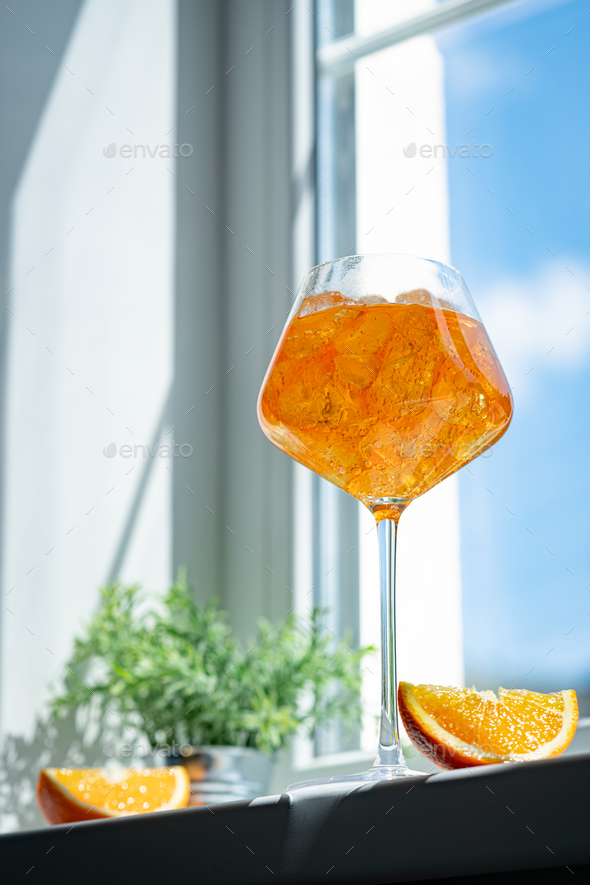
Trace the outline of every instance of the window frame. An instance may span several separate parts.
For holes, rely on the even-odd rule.
[[[354,99],[355,67],[360,59],[415,37],[486,14],[491,14],[515,0],[444,0],[418,16],[409,16],[394,25],[365,36],[352,33],[324,41],[317,30],[330,19],[329,9],[334,6],[334,0],[316,0],[313,12],[316,18],[315,35],[315,130],[316,154],[315,225],[315,260],[304,267],[303,253],[298,254],[294,242],[294,265],[302,268],[299,279],[315,264],[342,254],[352,254],[355,248],[344,250],[343,239],[334,228],[338,213],[335,209],[339,196],[335,193],[338,183],[332,180],[332,191],[325,183],[327,167],[337,168],[335,152],[339,140],[333,136],[338,123],[333,106],[338,97],[338,85],[351,79]],[[319,550],[325,545],[336,551],[339,545],[333,536],[327,546],[321,526],[321,491],[318,484],[325,481],[304,474],[309,472],[295,464],[294,476],[295,490],[294,528],[295,560],[305,562],[306,566],[298,571],[298,611],[309,611],[309,588],[315,586],[314,604],[324,605],[332,601],[333,593],[324,593],[317,587]],[[362,744],[355,750],[340,749],[337,736],[325,741],[327,752],[318,753],[318,745],[303,737],[297,738],[293,758],[294,768],[299,771],[308,770],[316,776],[324,769],[333,773],[345,773],[372,759],[372,750],[363,749]],[[350,524],[341,502],[323,513],[324,522],[339,526]],[[297,92],[298,74],[294,70],[295,105],[302,109],[305,102]],[[361,578],[359,571],[360,563],[357,556],[356,598],[358,603]],[[356,624],[352,624],[356,640],[360,634],[360,605]],[[306,101],[308,125],[312,110],[308,92]],[[300,65],[303,56],[294,41],[294,59],[299,52]],[[343,626],[339,611],[334,619],[337,626]],[[349,230],[348,239],[355,239],[354,233]],[[315,521],[309,518],[310,511],[316,514]],[[344,551],[340,550],[335,559],[341,559]],[[357,519],[356,532],[361,531],[361,525]],[[322,113],[330,118],[326,123],[322,118]],[[304,9],[297,13],[303,18]],[[354,137],[354,115],[352,123]]]

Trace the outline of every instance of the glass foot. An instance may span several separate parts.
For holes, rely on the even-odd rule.
[[[365,771],[350,775],[343,775],[326,777],[298,782],[285,788],[284,793],[290,793],[300,790],[335,784],[341,785],[344,791],[348,784],[350,793],[359,788],[368,789],[375,784],[407,777],[426,777],[425,773],[411,770],[405,765],[375,766]]]

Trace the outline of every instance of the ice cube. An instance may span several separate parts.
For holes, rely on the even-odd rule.
[[[357,306],[362,307],[388,303],[388,300],[382,296],[377,294],[370,294],[358,296],[344,295],[337,291],[329,291],[311,295],[305,298],[297,314],[298,317],[302,317],[336,307],[352,307]]]
[[[388,311],[375,309],[364,313],[333,340],[334,347],[340,354],[359,355],[374,353],[383,348],[388,343],[393,327],[393,321]]]
[[[360,447],[361,452],[365,458],[371,465],[376,466],[386,463],[393,466],[398,464],[402,456],[404,439],[393,425],[389,423],[380,423],[369,432],[365,436]]]
[[[403,292],[397,295],[394,302],[401,304],[418,304],[430,306],[433,304],[433,298],[430,292],[422,287],[414,290]]]
[[[282,345],[282,353],[291,358],[297,358],[314,354],[341,332],[358,317],[358,311],[346,308],[333,308],[323,311],[294,318],[289,327]]]
[[[375,392],[394,399],[401,403],[411,403],[418,404],[428,402],[432,396],[432,389],[439,365],[443,362],[442,356],[437,360],[432,359],[432,353],[425,353],[418,350],[394,359],[387,359],[383,366],[378,379],[374,387]],[[440,396],[444,397],[449,394],[441,392]]]
[[[299,438],[306,444],[309,455],[309,459],[316,464],[321,464],[325,474],[338,477],[349,476],[362,469],[363,461],[355,436],[351,439],[345,439],[346,433],[336,434],[333,427],[319,424],[311,428],[305,428],[298,431]]]
[[[454,310],[454,306],[448,301],[433,295],[427,290],[423,288],[419,288],[414,290],[403,292],[396,296],[395,302],[401,304],[415,304],[449,309]]]
[[[277,420],[279,399],[285,389],[291,387],[299,382],[303,375],[306,365],[305,361],[291,360],[281,360],[275,364],[267,381],[261,403],[263,415],[268,420],[272,422]]]
[[[381,361],[377,354],[368,354],[360,357],[349,355],[337,355],[334,360],[336,379],[340,384],[348,386],[358,390],[366,388],[372,384],[376,378],[381,365]]]
[[[470,354],[473,361],[490,387],[506,391],[506,383],[491,344],[483,327],[473,319],[463,316],[458,316],[458,324],[463,341],[459,343],[458,350],[464,360],[465,349]],[[472,361],[467,358],[468,363]]]
[[[365,305],[372,305],[377,304],[388,303],[387,299],[379,295],[375,294],[368,294],[370,295],[362,296],[356,299],[355,303]]]
[[[292,382],[286,384],[278,399],[277,412],[279,418],[287,427],[305,424],[332,423],[340,421],[344,406],[344,397],[333,379],[333,371],[329,365],[323,362],[314,362],[307,365],[302,375],[294,378]]]
[[[302,317],[320,312],[330,308],[345,306],[355,304],[355,300],[346,297],[337,291],[329,291],[321,293],[310,295],[304,299],[300,309],[297,314],[297,317]]]

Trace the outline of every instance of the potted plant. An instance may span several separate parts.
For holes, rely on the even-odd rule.
[[[137,585],[110,584],[101,590],[100,602],[83,635],[75,641],[74,653],[66,668],[64,690],[52,701],[52,711],[57,716],[73,709],[106,734],[125,738],[127,744],[106,743],[105,755],[132,755],[142,738],[147,742],[147,755],[161,754],[171,761],[186,763],[200,801],[220,801],[263,794],[267,790],[272,754],[284,747],[300,726],[312,733],[318,725],[337,718],[352,728],[360,719],[360,660],[371,648],[350,651],[345,640],[338,642],[321,627],[322,613],[317,609],[306,624],[291,613],[279,627],[261,619],[256,638],[246,650],[232,634],[224,614],[213,600],[200,607],[193,600],[191,590],[181,577],[161,599],[147,597]]]

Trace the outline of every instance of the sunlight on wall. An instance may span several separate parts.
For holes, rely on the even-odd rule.
[[[29,732],[47,696],[49,680],[59,679],[63,663],[72,650],[72,638],[97,601],[97,589],[110,575],[127,529],[132,540],[122,556],[122,577],[162,589],[170,579],[170,460],[155,456],[134,529],[130,517],[148,458],[140,448],[121,458],[120,446],[171,442],[160,427],[172,376],[174,160],[158,154],[152,158],[134,145],[172,145],[175,108],[175,4],[170,0],[132,0],[122,5],[112,0],[87,0],[41,119],[14,201],[10,311],[3,589],[10,610],[3,622],[2,649],[1,721],[4,734]]]

